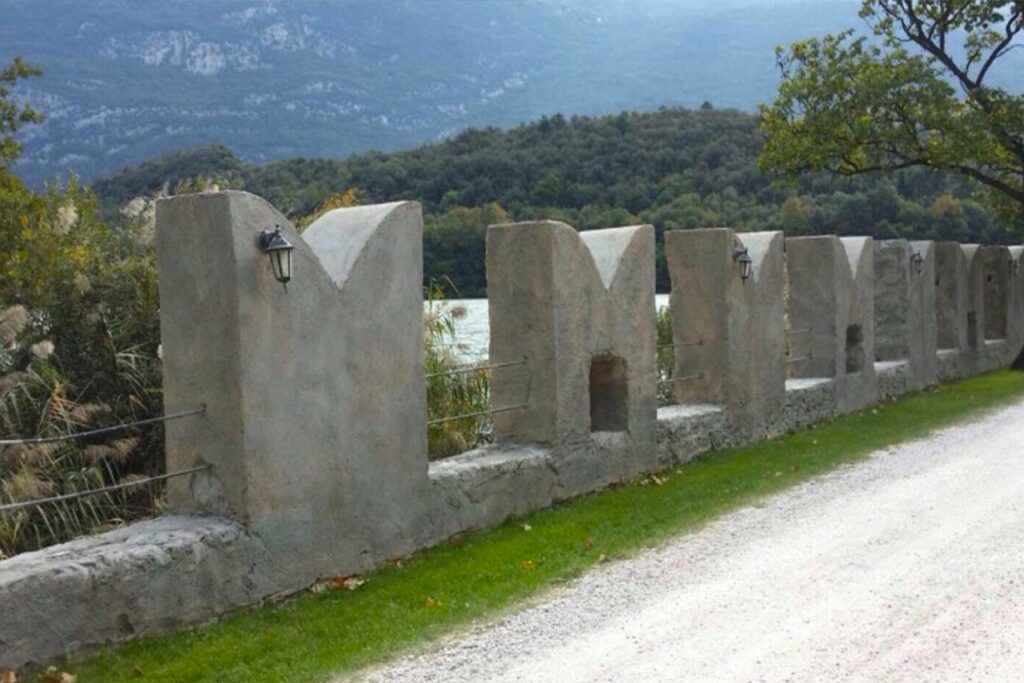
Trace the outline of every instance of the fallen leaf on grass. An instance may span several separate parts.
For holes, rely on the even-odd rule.
[[[606,554],[603,553],[599,555],[598,560],[599,563],[603,563],[607,562],[608,559]]]
[[[442,607],[443,605],[442,601],[428,596],[425,601],[425,607],[429,609],[434,608]]]
[[[138,678],[144,677],[144,673],[142,669],[138,666],[134,666],[132,670],[133,677],[134,676]]]
[[[532,531],[532,526],[529,524],[523,524],[522,527],[524,530],[525,531],[530,532],[528,531]]]
[[[585,540],[585,545],[587,549],[592,549],[594,546],[594,541],[593,536],[588,536]]]
[[[41,683],[75,683],[78,677],[70,673],[61,671],[56,668],[51,666],[40,677]]]
[[[365,584],[366,581],[356,576],[346,577],[336,576],[316,582],[310,589],[312,593],[319,593],[328,589],[333,590],[342,589],[355,590]]]
[[[527,570],[532,570],[536,568],[536,563],[532,560],[524,560],[520,562],[520,568]]]

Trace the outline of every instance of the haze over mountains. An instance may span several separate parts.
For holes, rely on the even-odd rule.
[[[45,124],[24,130],[25,151],[15,170],[33,185],[72,169],[87,180],[167,151],[209,143],[223,143],[251,162],[295,156],[341,156],[369,149],[396,149],[436,139],[472,126],[517,124],[547,114],[598,114],[624,110],[652,110],[664,105],[735,107],[749,111],[772,96],[777,80],[774,46],[811,35],[859,25],[856,0],[779,1],[577,0],[447,0],[382,2],[378,0],[167,0],[157,3],[138,0],[6,0],[0,12],[0,61],[18,54],[46,71],[17,89],[48,116]]]

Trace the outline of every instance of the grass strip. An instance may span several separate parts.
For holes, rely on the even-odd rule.
[[[79,683],[133,681],[183,682],[318,681],[380,661],[508,607],[557,583],[569,580],[602,560],[624,557],[680,532],[690,530],[723,513],[891,445],[902,442],[1024,396],[1024,375],[1001,371],[923,391],[777,439],[718,452],[659,476],[660,485],[650,477],[539,511],[485,532],[473,533],[366,574],[362,587],[303,594],[282,604],[239,612],[211,625],[106,648],[66,668],[77,674]]]

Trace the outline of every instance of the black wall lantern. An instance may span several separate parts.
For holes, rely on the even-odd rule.
[[[733,254],[733,259],[739,264],[740,270],[740,275],[743,281],[745,281],[752,275],[752,259],[748,252],[748,248],[744,246],[740,247],[736,247]]]
[[[295,247],[282,236],[280,226],[276,225],[273,230],[264,229],[259,232],[258,243],[261,250],[269,257],[276,280],[282,283],[286,287],[292,276],[292,252]]]
[[[925,258],[918,252],[914,252],[911,256],[911,263],[913,267],[915,273],[919,275],[923,273],[924,268],[924,264]]]

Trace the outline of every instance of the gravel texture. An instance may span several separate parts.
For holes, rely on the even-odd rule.
[[[926,439],[877,452],[872,457],[728,515],[694,533],[682,535],[633,558],[604,565],[514,613],[449,638],[432,651],[400,659],[360,674],[359,680],[380,681],[955,681],[1020,680],[1024,659],[1024,401],[975,422],[940,432]]]

